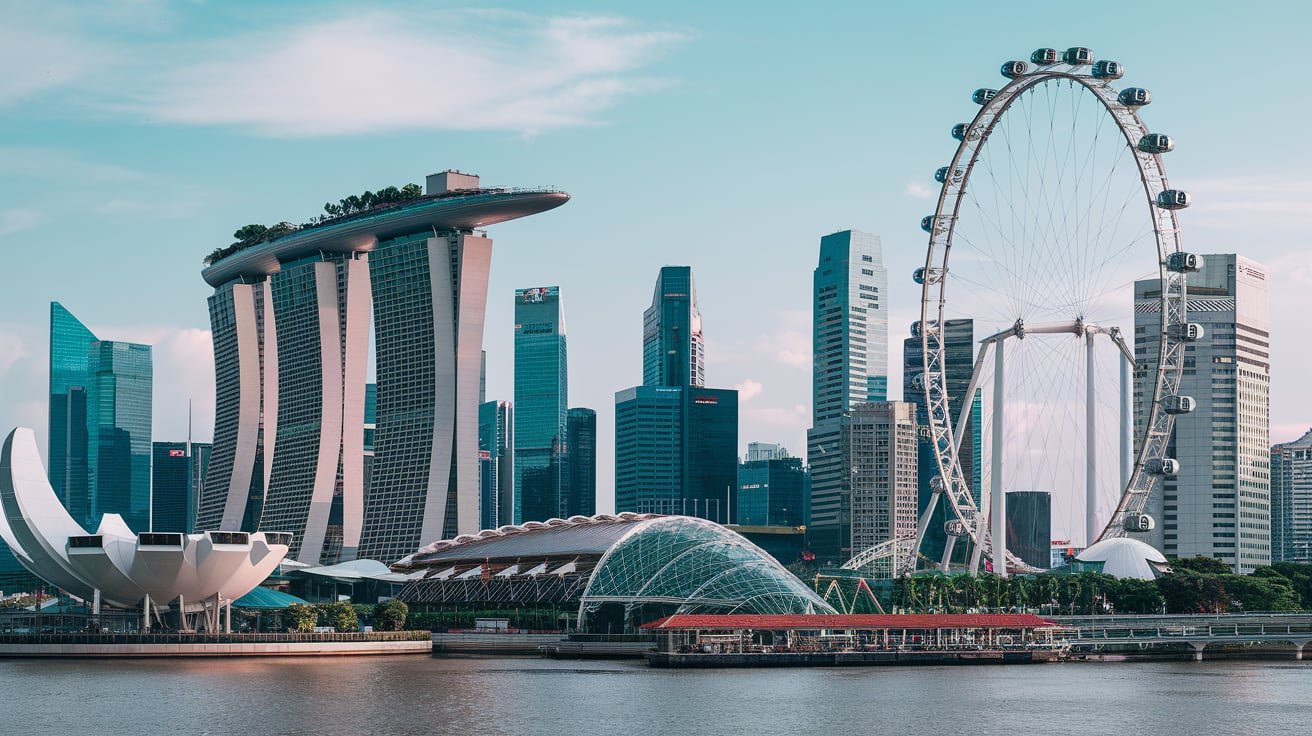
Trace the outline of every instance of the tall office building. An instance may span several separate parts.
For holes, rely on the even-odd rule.
[[[391,562],[434,540],[479,531],[478,424],[482,334],[492,243],[478,228],[551,209],[569,200],[565,192],[482,189],[477,176],[445,171],[428,177],[425,196],[326,221],[222,256],[201,274],[216,291],[209,302],[215,351],[217,396],[213,472],[198,506],[199,529],[253,528],[294,533],[290,557],[312,564],[363,557]],[[367,504],[364,495],[365,378],[371,315],[375,342],[377,416]],[[330,530],[335,505],[341,509],[340,542]]]
[[[1051,495],[1048,491],[1028,491],[1012,490],[1006,494],[1007,540],[1007,549],[1028,564],[1041,569],[1049,568],[1052,562]]]
[[[48,461],[50,481],[64,506],[77,521],[84,522],[91,517],[88,454],[87,393],[90,387],[89,355],[97,337],[57,301],[50,304],[49,416]]]
[[[375,441],[377,426],[377,386],[374,382],[365,386],[364,436],[363,443],[364,495],[367,503],[371,482],[373,461],[375,456]]]
[[[564,519],[576,515],[589,516],[596,514],[596,454],[597,448],[596,425],[596,412],[590,408],[574,407],[567,411],[566,438],[568,460],[567,465],[567,500]]]
[[[914,405],[904,402],[875,402],[858,405],[851,410],[849,447],[851,486],[850,546],[842,551],[849,556],[895,538],[914,537],[917,524],[917,425]]]
[[[616,393],[615,507],[617,512],[687,514],[726,524],[736,521],[738,401],[737,390],[651,386],[637,386]]]
[[[652,303],[643,317],[643,385],[616,392],[616,440],[615,495],[617,511],[688,514],[727,524],[733,519],[737,489],[738,395],[736,390],[705,388],[705,356],[701,317],[697,304],[694,281],[690,266],[665,266],[659,272]]]
[[[1312,429],[1296,441],[1273,446],[1271,450],[1271,545],[1273,562],[1288,561],[1312,564]]]
[[[738,490],[735,523],[747,526],[772,526],[795,527],[807,524],[810,500],[810,485],[809,474],[800,459],[785,456],[749,460],[740,464],[738,470]]]
[[[503,401],[490,401],[480,404],[479,413],[480,503],[481,526],[486,530],[514,522],[513,481],[514,444],[513,439],[514,414],[511,402]]]
[[[1271,521],[1269,421],[1269,316],[1266,269],[1261,265],[1235,254],[1204,255],[1204,269],[1187,277],[1188,319],[1204,328],[1203,338],[1186,346],[1180,394],[1195,398],[1195,411],[1178,417],[1167,453],[1181,463],[1179,474],[1157,485],[1149,500],[1148,513],[1160,522],[1150,541],[1165,554],[1184,557],[1203,556],[1218,558],[1241,574],[1271,562]],[[1156,279],[1135,282],[1136,421],[1141,428],[1145,422],[1159,347],[1157,338],[1161,303],[1160,284]]]
[[[643,386],[690,386],[699,387],[705,385],[705,351],[701,320],[691,268],[687,266],[665,266],[659,273],[651,305],[644,313],[643,328]]]
[[[928,417],[923,386],[916,377],[924,372],[923,349],[920,337],[905,338],[903,345],[903,400],[915,405],[919,433],[917,445],[918,469],[918,514],[922,514],[932,498],[931,481],[939,472],[932,441],[929,436]],[[960,414],[973,370],[975,355],[974,325],[971,319],[947,320],[941,333],[945,355],[945,377],[951,419],[955,426]],[[981,462],[982,446],[982,393],[977,389],[971,401],[959,457],[972,492],[978,503],[982,474]],[[952,516],[948,499],[940,498],[921,545],[921,552],[935,561],[941,558],[947,539],[944,525]],[[967,545],[960,545],[960,554],[967,554]]]
[[[849,414],[857,404],[887,399],[887,283],[879,237],[850,229],[821,237],[818,262],[813,277],[813,422],[808,434],[807,462],[811,468],[812,495],[811,530],[812,545],[819,557],[834,562],[850,552],[853,544],[852,463],[849,456],[851,440]]]
[[[566,330],[559,286],[548,286],[515,290],[515,412],[514,485],[515,523],[565,517],[565,434],[568,403],[568,376]]]
[[[155,442],[152,450],[151,531],[162,532],[190,533],[194,531],[194,516],[197,496],[202,488],[211,447],[209,443]]]

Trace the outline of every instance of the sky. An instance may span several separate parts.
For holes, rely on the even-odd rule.
[[[810,286],[821,235],[853,227],[880,235],[890,276],[890,382],[900,387],[900,345],[920,307],[910,272],[925,259],[920,217],[933,211],[933,172],[953,154],[950,126],[974,115],[973,89],[1001,85],[998,66],[1042,46],[1085,46],[1126,66],[1125,83],[1153,90],[1143,118],[1178,142],[1166,162],[1172,183],[1192,192],[1195,204],[1181,216],[1185,248],[1198,252],[1238,252],[1270,267],[1272,321],[1271,440],[1290,441],[1312,425],[1309,383],[1296,377],[1312,357],[1305,321],[1312,310],[1312,261],[1303,250],[1312,224],[1312,147],[1304,129],[1311,107],[1288,62],[1306,42],[1312,6],[1291,2],[1201,2],[1166,7],[1164,22],[1146,19],[1141,2],[1099,4],[920,2],[715,3],[513,2],[484,7],[444,3],[107,2],[94,4],[0,3],[0,377],[0,428],[31,425],[45,444],[49,301],[60,301],[102,338],[151,342],[155,350],[155,440],[185,438],[189,400],[198,441],[213,434],[213,369],[201,259],[244,224],[308,220],[328,201],[454,168],[480,174],[485,185],[559,186],[573,197],[560,209],[489,229],[495,242],[485,334],[489,399],[513,399],[513,289],[559,284],[564,299],[569,346],[570,404],[598,410],[599,511],[612,509],[614,392],[641,382],[641,320],[661,265],[693,266],[706,335],[708,385],[741,390],[740,442],[779,442],[803,456],[810,415]]]

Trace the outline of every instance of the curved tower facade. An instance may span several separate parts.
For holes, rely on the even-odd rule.
[[[569,199],[563,192],[479,188],[478,178],[449,172],[429,177],[427,193],[417,199],[334,219],[234,253],[210,265],[202,275],[216,290],[210,301],[217,384],[216,423],[209,481],[198,504],[197,529],[275,529],[293,534],[289,557],[314,565],[363,557],[392,561],[430,541],[479,531],[478,412],[482,333],[492,244],[477,228],[555,208]],[[363,432],[371,318],[376,352],[377,416],[369,495],[365,497]]]

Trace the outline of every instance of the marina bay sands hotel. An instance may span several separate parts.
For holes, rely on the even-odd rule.
[[[480,228],[556,208],[570,199],[564,191],[481,188],[478,177],[451,171],[428,176],[423,196],[327,220],[219,258],[201,272],[215,291],[208,301],[214,345],[217,396],[213,452],[197,512],[198,530],[276,530],[293,534],[289,557],[311,565],[365,558],[390,562],[412,553],[422,544],[479,531],[478,411],[484,319],[493,242]],[[373,328],[377,391],[375,453],[365,499],[364,427],[371,319]]]

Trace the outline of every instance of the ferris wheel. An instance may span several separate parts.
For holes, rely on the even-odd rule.
[[[969,543],[968,566],[973,573],[986,555],[998,573],[1033,568],[994,540],[1005,539],[1006,491],[1036,486],[1074,498],[1063,502],[1080,513],[1086,543],[1151,532],[1156,522],[1146,511],[1153,487],[1180,470],[1168,449],[1175,417],[1193,410],[1194,399],[1178,393],[1188,344],[1202,337],[1202,329],[1187,321],[1186,275],[1202,268],[1202,258],[1182,250],[1177,212],[1190,205],[1189,193],[1169,186],[1162,156],[1175,148],[1170,136],[1147,129],[1138,112],[1153,99],[1148,89],[1114,87],[1125,71],[1116,61],[1096,60],[1090,48],[1039,49],[1027,60],[1002,64],[1003,87],[977,89],[971,97],[980,109],[971,121],[951,128],[958,145],[951,161],[934,175],[941,185],[934,214],[921,220],[929,239],[925,263],[913,276],[921,288],[921,317],[911,328],[921,347],[922,370],[906,379],[914,390],[922,391],[936,474],[929,508],[922,513],[915,540],[901,540],[864,556],[892,555],[894,570],[913,568],[938,503],[947,509],[940,568],[947,570],[959,540]],[[954,338],[965,323],[966,345],[978,344],[978,356]]]

